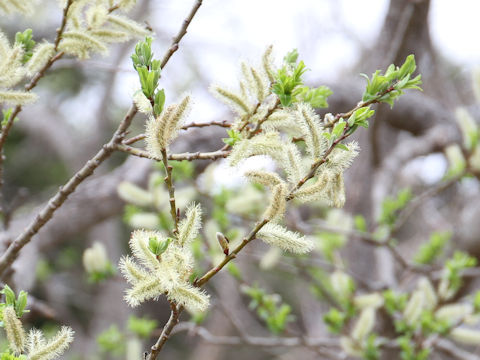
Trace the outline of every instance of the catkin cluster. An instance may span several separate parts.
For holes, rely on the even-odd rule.
[[[133,38],[140,38],[149,35],[150,31],[140,24],[130,19],[124,15],[115,13],[118,10],[124,12],[130,10],[136,1],[123,1],[115,2],[108,0],[77,0],[72,3],[69,9],[67,16],[67,23],[66,32],[62,35],[62,39],[59,45],[59,50],[82,59],[89,58],[91,53],[100,53],[105,54],[108,50],[108,44],[127,41]]]
[[[198,288],[194,286],[188,281],[193,270],[193,258],[189,245],[198,234],[201,224],[201,207],[193,204],[187,208],[185,219],[180,222],[178,236],[172,241],[156,231],[138,230],[133,232],[130,241],[130,247],[134,257],[127,256],[121,259],[119,267],[122,273],[132,287],[127,290],[125,298],[128,304],[134,307],[147,300],[157,299],[162,295],[166,295],[168,299],[183,306],[191,311],[204,311],[209,305],[209,296]],[[166,244],[166,249],[157,256],[150,245],[152,241]]]
[[[26,353],[28,360],[50,360],[55,359],[63,354],[73,340],[73,329],[63,326],[52,339],[46,340],[42,332],[36,329],[32,329],[26,334],[13,306],[6,306],[3,310],[3,321],[10,348],[18,355]]]
[[[250,181],[264,185],[272,191],[269,205],[262,218],[273,223],[281,221],[286,209],[286,202],[289,197],[303,203],[321,200],[328,205],[340,207],[345,203],[345,195],[343,173],[350,165],[359,152],[357,142],[352,142],[341,148],[329,149],[331,145],[324,134],[330,131],[323,127],[321,120],[309,102],[299,101],[288,107],[282,106],[270,89],[274,82],[276,71],[270,46],[262,57],[261,67],[254,67],[242,62],[241,69],[241,77],[238,91],[227,89],[217,85],[210,88],[213,94],[231,108],[238,117],[232,128],[239,132],[240,140],[235,143],[228,158],[231,165],[235,166],[249,157],[263,155],[270,157],[285,176],[284,178],[275,173],[262,170],[252,171],[245,174]],[[306,252],[312,249],[311,243],[278,225],[270,224],[258,233],[267,243],[298,253]],[[313,178],[302,187],[297,185],[309,173],[311,166],[320,161],[322,162],[316,171]],[[293,139],[303,139],[304,147],[296,144]]]

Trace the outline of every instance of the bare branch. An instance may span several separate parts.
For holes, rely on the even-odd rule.
[[[0,278],[5,271],[17,257],[20,251],[32,238],[52,217],[55,212],[66,200],[71,193],[74,192],[80,183],[94,172],[96,168],[106,160],[115,150],[115,145],[120,143],[123,139],[126,131],[130,125],[137,111],[136,107],[132,106],[120,124],[109,142],[104,145],[97,154],[86,163],[49,201],[47,205],[40,212],[33,221],[9,246],[0,259]]]

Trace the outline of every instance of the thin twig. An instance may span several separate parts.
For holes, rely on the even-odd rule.
[[[171,333],[174,327],[178,324],[178,320],[181,313],[181,309],[177,309],[175,304],[171,302],[171,311],[169,319],[165,325],[160,336],[155,344],[151,348],[151,352],[147,355],[146,360],[155,360],[159,354],[167,340],[168,340]]]
[[[324,127],[328,128],[334,126],[336,122],[343,118],[343,119],[347,119],[351,116],[352,116],[354,112],[364,107],[366,107],[380,102],[380,99],[387,94],[395,90],[395,84],[394,84],[381,93],[375,98],[371,100],[364,102],[362,101],[357,104],[354,108],[349,111],[345,113],[339,113],[334,116],[333,120],[329,121],[324,121]]]
[[[145,139],[146,135],[144,134],[140,134],[133,137],[126,139],[122,142],[122,144],[127,145],[131,145],[135,143],[144,139]]]
[[[250,132],[247,138],[249,138],[249,139],[261,131],[261,126],[273,113],[280,105],[280,100],[281,99],[277,98],[275,103],[273,107],[270,109],[268,111],[263,118],[258,121],[254,129],[250,131]]]
[[[197,123],[193,122],[185,125],[180,128],[180,129],[185,130],[187,130],[191,128],[200,128],[212,126],[217,126],[226,128],[230,128],[232,124],[225,120],[222,121],[213,121],[202,123]]]
[[[161,65],[162,69],[169,60],[172,55],[178,50],[180,42],[187,32],[188,27],[198,10],[202,4],[202,0],[196,0],[190,12],[183,22],[182,26],[177,34],[173,39],[170,47],[167,51],[162,60]]]
[[[180,128],[182,130],[187,130],[191,128],[200,128],[212,126],[217,126],[227,128],[231,127],[231,124],[229,123],[225,120],[221,121],[214,121],[203,123],[195,123],[195,122],[185,125]],[[131,138],[127,139],[125,139],[122,143],[126,145],[130,145],[135,143],[141,140],[145,139],[146,135],[142,133]]]
[[[222,151],[218,150],[213,152],[208,152],[200,153],[202,152],[188,153],[168,154],[168,160],[173,160],[180,161],[185,160],[189,161],[198,160],[214,160],[227,157],[230,151]],[[144,150],[136,148],[123,144],[119,144],[115,146],[117,150],[131,154],[131,155],[143,158],[147,158],[156,161],[161,162],[164,160],[160,157],[157,157],[151,154]]]
[[[162,155],[162,160],[165,170],[166,175],[164,179],[166,185],[168,190],[169,195],[170,211],[172,219],[174,224],[174,228],[173,233],[178,235],[178,220],[176,204],[175,197],[175,187],[172,180],[172,166],[168,162],[168,158],[166,149],[163,149],[161,153]]]
[[[250,242],[255,239],[257,234],[269,221],[265,219],[256,224],[256,225],[251,231],[236,248],[227,255],[220,264],[210,270],[200,278],[195,281],[194,284],[195,286],[200,287],[204,285],[207,282],[214,276],[226,265],[233,259],[234,259],[239,252]]]
[[[396,233],[405,223],[413,212],[429,198],[434,196],[447,189],[459,181],[465,174],[461,174],[446,181],[441,182],[430,188],[425,191],[416,197],[411,201],[409,203],[403,211],[401,211],[392,229],[392,233]]]

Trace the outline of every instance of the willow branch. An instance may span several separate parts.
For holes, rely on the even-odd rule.
[[[324,127],[329,128],[329,127],[333,127],[336,122],[343,118],[343,119],[347,119],[351,116],[352,116],[354,112],[364,107],[365,107],[382,102],[380,100],[380,99],[387,94],[395,90],[395,84],[394,84],[379,94],[373,99],[365,102],[362,101],[357,104],[354,108],[347,112],[343,113],[339,113],[335,115],[332,121],[324,121]]]
[[[170,47],[167,51],[162,60],[161,64],[161,68],[163,68],[173,54],[178,50],[180,42],[187,32],[188,27],[193,19],[198,10],[202,4],[202,0],[196,0],[193,6],[188,15],[184,20],[180,29],[176,36],[172,39],[172,43]]]
[[[42,209],[30,224],[9,246],[0,259],[0,278],[5,271],[13,262],[17,258],[18,254],[23,247],[30,242],[32,238],[52,217],[57,209],[64,203],[70,194],[74,192],[81,183],[94,172],[96,168],[100,166],[116,150],[115,146],[123,140],[126,131],[130,125],[137,110],[135,106],[132,106],[127,113],[110,140],[100,149],[94,157],[87,161],[85,165],[63,186],[59,190],[49,201],[46,206]]]
[[[168,190],[169,195],[170,211],[172,219],[174,224],[174,228],[173,233],[178,235],[178,220],[176,204],[175,197],[175,186],[173,185],[172,172],[172,166],[168,162],[167,150],[163,149],[161,152],[162,156],[162,162],[165,168],[166,175],[164,179],[166,185]]]
[[[206,283],[222,269],[226,265],[233,259],[234,259],[239,252],[249,243],[254,240],[257,234],[269,221],[265,219],[256,224],[256,225],[237,247],[226,256],[220,264],[210,270],[200,278],[195,281],[193,285],[200,287]]]
[[[168,154],[167,159],[170,160],[182,161],[183,160],[191,161],[196,160],[214,160],[227,157],[231,151],[224,151],[218,150],[211,152],[200,152],[190,153],[190,152],[174,154]],[[156,161],[161,162],[163,161],[162,157],[158,157],[151,154],[144,150],[136,148],[123,144],[119,144],[115,146],[117,150],[139,157],[143,158],[147,158]]]
[[[68,0],[64,9],[63,12],[62,22],[60,26],[57,30],[57,35],[54,43],[55,47],[55,51],[57,51],[61,38],[66,26],[68,16],[68,12],[73,2],[73,0]]]
[[[231,128],[231,124],[226,120],[222,120],[224,121],[214,121],[203,123],[195,123],[195,122],[185,125],[180,128],[182,130],[187,130],[191,128],[200,128],[213,126],[217,126],[227,128]],[[122,143],[126,145],[130,145],[135,143],[141,140],[145,139],[146,135],[144,134],[140,134],[128,139],[125,139]]]
[[[146,360],[155,360],[159,354],[167,340],[168,340],[171,333],[174,327],[178,324],[178,320],[182,310],[182,308],[178,309],[174,303],[171,303],[171,311],[169,319],[165,325],[160,336],[155,344],[151,348],[151,352],[147,355]]]
[[[213,121],[202,123],[197,123],[193,122],[185,125],[180,128],[180,129],[185,130],[187,130],[191,128],[201,128],[205,127],[216,126],[226,128],[230,128],[232,124],[225,120],[222,121]]]

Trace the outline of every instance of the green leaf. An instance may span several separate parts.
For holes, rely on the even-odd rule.
[[[232,129],[231,130],[227,130],[227,135],[228,133],[229,138],[223,138],[222,141],[226,144],[230,146],[236,145],[235,144],[235,143],[242,139],[241,134]]]
[[[337,143],[335,147],[346,151],[349,151],[349,149],[346,145],[342,143]]]
[[[16,301],[15,306],[15,310],[18,317],[21,317],[24,313],[25,308],[27,304],[27,297],[28,293],[22,290],[23,291],[20,291],[18,298]]]
[[[380,350],[379,345],[377,341],[377,336],[374,334],[370,334],[367,339],[364,346],[363,357],[366,360],[378,360],[380,357]]]
[[[336,123],[331,133],[334,139],[337,139],[341,137],[345,128],[346,124],[346,123],[343,119]]]
[[[399,211],[405,207],[412,197],[411,191],[408,189],[403,189],[397,193],[397,198],[388,197],[383,201],[382,206],[382,212],[379,219],[379,223],[383,225],[393,226],[396,220],[397,215]]]
[[[359,231],[363,232],[367,232],[367,224],[365,218],[361,215],[356,215],[354,218],[354,220],[355,228]]]
[[[347,319],[345,313],[341,312],[338,310],[334,308],[332,308],[328,313],[323,316],[323,319],[326,324],[329,331],[334,334],[339,334],[342,330],[344,326]]]
[[[287,64],[292,65],[292,66],[296,64],[299,54],[297,49],[296,48],[292,50],[285,55],[283,61]]]
[[[384,300],[384,306],[387,312],[391,315],[392,315],[397,312],[402,312],[404,309],[406,305],[408,299],[408,295],[407,294],[397,293],[392,290],[387,290],[382,293]]]
[[[1,293],[5,295],[5,303],[8,305],[13,306],[15,305],[15,301],[16,299],[15,294],[11,288],[7,285],[5,284],[3,289],[0,292]]]
[[[297,101],[302,101],[310,104],[314,108],[324,108],[328,107],[327,97],[334,93],[326,86],[321,86],[317,88],[310,88],[307,86],[303,86],[295,88],[294,93],[295,97]]]
[[[162,112],[164,107],[166,96],[165,98],[165,93],[164,89],[163,89],[156,91],[154,98],[154,107],[153,105],[154,114],[155,116],[159,116]]]
[[[411,80],[412,75],[416,68],[415,60],[413,55],[409,55],[406,59],[403,65],[399,68],[394,66],[393,64],[389,66],[384,75],[380,70],[376,70],[372,75],[371,78],[363,74],[361,75],[367,78],[367,85],[361,101],[367,102],[371,101],[378,102],[384,102],[389,104],[393,107],[394,102],[399,96],[403,94],[402,90],[411,89],[422,89],[418,86],[421,85],[421,76],[419,75],[412,79]]]
[[[417,253],[414,257],[414,262],[421,264],[430,264],[434,262],[443,252],[446,245],[452,236],[451,232],[447,231],[445,232],[435,232],[431,234],[429,242],[421,246]]]
[[[149,240],[149,248],[151,252],[157,256],[159,256],[166,251],[172,239],[170,238],[165,239],[167,240],[161,241],[156,237],[150,237]]]
[[[416,70],[416,65],[415,58],[413,54],[409,54],[411,55],[408,55],[404,63],[400,68],[398,72],[398,77],[399,79],[403,79],[404,77],[409,76]]]
[[[3,118],[1,122],[1,127],[5,126],[8,123],[13,112],[13,109],[11,108],[7,108],[9,109],[2,109]],[[13,121],[14,123],[18,121],[18,117],[16,117]]]
[[[475,313],[480,313],[480,291],[477,291],[474,296],[473,302],[474,310]]]
[[[127,326],[128,330],[142,338],[148,339],[156,328],[158,324],[157,320],[153,320],[145,317],[140,318],[133,315],[129,317]]]
[[[97,342],[100,347],[102,351],[111,353],[114,355],[118,356],[122,355],[125,351],[125,338],[116,325],[111,325],[108,329],[102,332],[101,334],[97,336]]]
[[[35,41],[32,38],[33,33],[31,29],[26,29],[23,33],[21,32],[17,32],[15,38],[15,43],[20,44],[22,45],[24,52],[23,58],[22,59],[22,63],[25,63],[32,57],[33,53],[33,49],[35,45]]]

